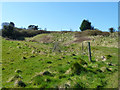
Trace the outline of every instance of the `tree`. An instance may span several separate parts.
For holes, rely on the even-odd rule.
[[[83,20],[82,25],[81,23],[80,30],[83,31],[89,29],[91,29],[91,22],[90,22],[87,20]]]
[[[34,30],[38,30],[38,26],[36,26],[35,25]]]
[[[115,31],[114,28],[111,27],[110,29],[109,27],[109,31],[112,33]]]
[[[28,29],[37,30],[38,30],[38,26],[33,25],[29,25],[28,28]]]
[[[14,28],[15,26],[16,25],[12,22],[10,22],[10,26],[11,24]]]
[[[13,35],[14,31],[14,27],[10,24],[7,26],[5,25],[2,30],[2,36],[5,37],[11,38],[15,35]]]

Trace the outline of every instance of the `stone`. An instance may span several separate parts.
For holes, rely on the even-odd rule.
[[[65,88],[70,88],[70,84],[65,84]]]
[[[17,46],[17,48],[22,48],[19,46]]]
[[[32,50],[32,54],[36,53],[35,52],[35,50]]]
[[[71,71],[71,69],[68,69],[65,73],[65,74],[69,74]]]
[[[2,69],[3,70],[5,70],[4,66]]]
[[[20,73],[23,72],[19,69],[15,70],[16,73]]]
[[[110,68],[107,68],[108,71],[112,71],[114,69]]]
[[[22,59],[27,59],[27,58],[23,56]]]
[[[23,81],[19,80],[16,80],[14,84],[14,86],[21,87],[25,87],[26,85]]]
[[[106,68],[107,67],[102,67],[99,69],[103,72],[105,72]]]
[[[46,82],[50,82],[52,80],[50,79],[45,79]]]
[[[47,63],[51,64],[53,62],[49,61]]]
[[[60,57],[58,60],[62,60]]]
[[[101,59],[104,59],[105,57],[106,56],[101,56]]]
[[[77,56],[74,54],[72,54],[72,56]]]

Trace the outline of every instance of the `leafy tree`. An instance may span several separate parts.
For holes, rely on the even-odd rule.
[[[36,26],[35,25],[34,30],[38,30],[38,26]]]
[[[38,30],[38,26],[33,25],[29,25],[28,28],[28,29],[37,30]]]
[[[8,26],[4,26],[2,30],[2,36],[5,37],[11,38],[13,36],[14,28],[10,23]]]
[[[12,22],[11,21],[9,25],[13,25],[11,26],[15,27],[15,24]]]
[[[111,27],[110,29],[109,27],[109,31],[112,33],[115,31],[114,28]]]
[[[89,29],[91,29],[91,22],[90,22],[87,20],[83,20],[82,25],[81,23],[80,30],[83,31]]]

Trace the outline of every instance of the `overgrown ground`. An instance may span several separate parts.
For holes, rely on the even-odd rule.
[[[23,41],[18,41],[8,40],[2,39],[2,84],[4,88],[22,87],[29,88],[102,88],[117,88],[118,86],[118,36],[116,32],[108,37],[99,36],[79,37],[75,37],[77,32],[69,32],[67,33],[56,33],[44,34],[40,34],[31,38],[27,38]],[[92,62],[90,62],[88,58],[88,54],[87,41],[90,41],[91,43]],[[82,48],[82,42],[83,44],[83,51]]]

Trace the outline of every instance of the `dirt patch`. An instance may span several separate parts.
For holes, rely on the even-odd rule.
[[[44,35],[41,39],[40,37],[40,42],[45,43],[51,43],[52,41],[52,37],[47,35],[45,37]]]
[[[89,40],[91,40],[91,39],[87,37],[85,33],[79,32],[80,33],[76,33],[75,36],[76,40],[72,41],[75,42],[81,42]]]
[[[84,37],[76,37],[78,38],[74,41],[72,42],[81,42],[89,40],[92,40],[90,38]]]

